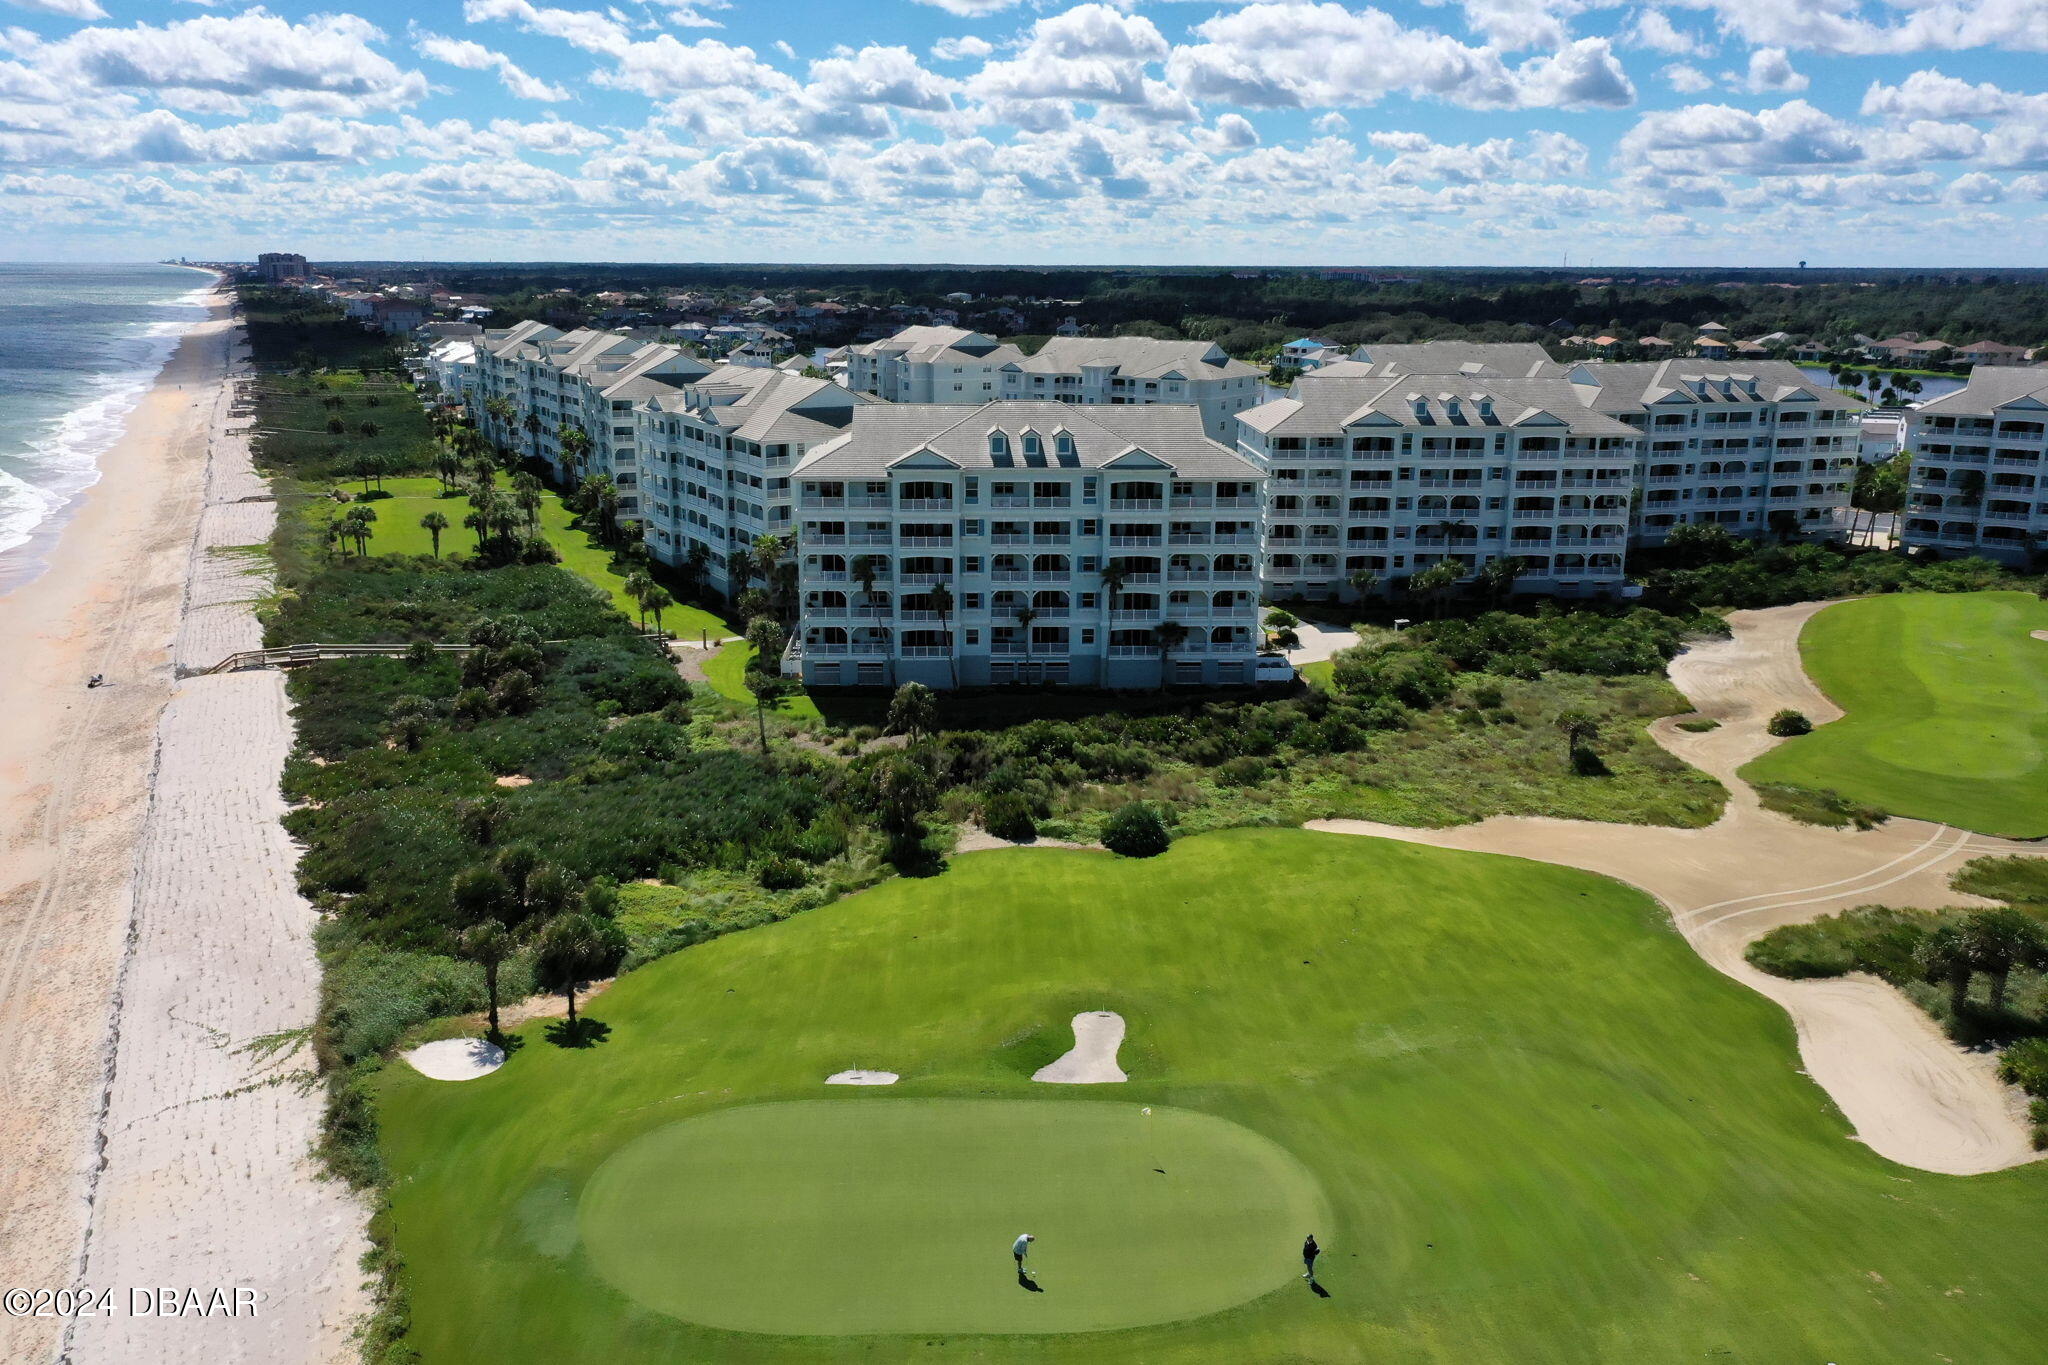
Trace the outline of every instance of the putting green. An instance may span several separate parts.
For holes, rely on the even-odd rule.
[[[1802,661],[1811,678],[1846,712],[1844,718],[1777,747],[1743,769],[1745,779],[1829,790],[1888,812],[2011,837],[2048,836],[2048,643],[2032,638],[2031,631],[2048,629],[2048,604],[2025,592],[1962,594],[1900,594],[1842,603],[1814,615],[1800,635]]]
[[[1330,1226],[1329,1212],[1311,1173],[1277,1144],[1233,1122],[1172,1107],[1089,1101],[862,1099],[745,1105],[656,1129],[621,1148],[596,1172],[581,1198],[579,1220],[585,1251],[599,1273],[644,1306],[713,1328],[787,1334],[1087,1331],[1179,1321],[1231,1308],[1298,1278],[1301,1236]],[[1038,1237],[1030,1258],[1041,1293],[1017,1283],[1009,1245],[1023,1231]]]

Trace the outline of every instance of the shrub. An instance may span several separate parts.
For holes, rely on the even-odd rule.
[[[982,805],[982,822],[985,829],[995,837],[1012,842],[1026,842],[1036,838],[1037,830],[1031,803],[1020,791],[1004,791],[988,797]]]
[[[1771,717],[1767,725],[1768,733],[1775,737],[1795,737],[1810,734],[1813,728],[1811,721],[1801,712],[1789,708],[1780,710]]]
[[[1266,760],[1255,756],[1245,755],[1225,761],[1216,769],[1216,780],[1226,785],[1240,787],[1254,786],[1266,780],[1271,770]]]
[[[1126,857],[1141,858],[1156,856],[1166,851],[1172,840],[1163,818],[1150,803],[1132,802],[1118,809],[1105,824],[1102,835],[1104,846],[1112,852]]]
[[[2048,1037],[2023,1039],[2006,1049],[2000,1060],[1998,1070],[2001,1079],[2020,1088],[2038,1100],[2048,1100]]]
[[[1679,722],[1677,728],[1690,733],[1706,733],[1718,729],[1720,725],[1720,721],[1710,718],[1701,718]]]
[[[763,861],[757,872],[757,881],[766,890],[792,890],[804,885],[808,879],[806,868],[796,859],[784,856],[773,856]]]

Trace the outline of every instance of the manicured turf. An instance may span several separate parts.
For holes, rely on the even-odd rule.
[[[714,690],[721,695],[751,707],[755,701],[745,684],[745,673],[756,652],[753,645],[739,640],[725,646],[705,661],[703,667],[706,678]],[[777,702],[777,711],[791,720],[822,719],[822,714],[808,693],[797,691]]]
[[[2025,592],[1989,592],[1969,594],[1903,594],[1842,603],[1818,613],[1801,632],[1801,657],[1810,676],[1846,713],[1844,718],[1779,746],[1742,770],[1747,779],[1830,790],[1892,814],[1937,821],[1985,833],[2025,838],[2048,836],[2048,643],[2029,636],[2048,627],[2048,604]]]
[[[441,554],[449,559],[465,559],[473,550],[476,536],[462,524],[470,506],[460,495],[444,495],[439,480],[431,477],[395,477],[382,480],[382,490],[392,495],[366,504],[378,513],[369,547],[376,554],[428,555],[433,552],[432,536],[418,523],[430,511],[440,511],[451,524],[441,535]],[[572,524],[573,514],[553,492],[544,493],[540,513],[541,534],[554,546],[563,566],[603,591],[623,614],[639,620],[638,608],[625,589],[625,578],[610,567],[610,552]],[[731,634],[724,621],[697,607],[679,604],[664,611],[663,626],[689,640],[706,634],[715,639]],[[329,503],[332,517],[339,517],[347,508]]]
[[[558,1048],[535,1026],[495,1075],[459,1085],[430,1082],[399,1065],[382,1073],[380,1100],[396,1249],[403,1258],[414,1344],[427,1362],[1841,1362],[2036,1360],[2048,1335],[2048,1168],[1939,1178],[1896,1167],[1854,1142],[1822,1093],[1801,1075],[1788,1019],[1775,1006],[1705,967],[1647,898],[1615,883],[1548,865],[1291,830],[1241,830],[1181,841],[1159,860],[1121,861],[1104,854],[1033,849],[969,855],[933,879],[898,881],[780,923],[691,948],[628,976],[588,1006],[610,1038],[584,1051]],[[756,1241],[728,1186],[730,1166],[756,1159],[784,1169],[821,1138],[797,1131],[727,1143],[689,1120],[807,1100],[825,1144],[872,1141],[835,1120],[929,1100],[1029,1100],[1077,1120],[1035,1142],[1030,1182],[1056,1221],[1072,1202],[1057,1188],[1078,1158],[1097,1153],[1097,1106],[1161,1106],[1217,1117],[1277,1144],[1312,1173],[1328,1221],[1287,1235],[1235,1274],[1275,1288],[1250,1302],[1172,1323],[1068,1334],[926,1330],[808,1337],[728,1330],[687,1321],[783,1322],[791,1334],[817,1323],[844,1286],[793,1245],[775,1206],[761,1208]],[[890,1323],[920,1320],[931,1292],[880,1244],[910,1234],[952,1243],[965,1235],[945,1211],[989,1199],[959,1185],[957,1128],[936,1121],[869,1160],[868,1178],[897,1190],[922,1184],[928,1215],[881,1211],[847,1191],[846,1252]],[[970,1300],[1070,1320],[1067,1259],[1095,1253],[1062,1244],[1013,1205],[989,1211]],[[643,1305],[606,1275],[658,1272],[677,1228],[719,1227],[720,1244],[749,1263],[787,1267]],[[1114,1008],[1128,1019],[1127,1085],[1069,1088],[1033,1084],[1034,1070],[1068,1048],[1077,1009]],[[1003,1244],[1023,1230],[1043,1235],[1043,1295],[1016,1287]],[[1327,1247],[1319,1299],[1277,1267],[1314,1231]],[[1130,1266],[1126,1320],[1175,1310],[1148,1278],[1158,1260]],[[641,1140],[680,1143],[677,1160],[638,1176],[611,1163]],[[845,1067],[887,1068],[905,1077],[891,1089],[839,1090],[822,1077]],[[636,1190],[648,1272],[618,1272]],[[1206,1278],[1196,1236],[1155,1253]],[[1245,1195],[1225,1188],[1203,1216],[1242,1219]],[[1110,1210],[1139,1218],[1148,1196],[1141,1179]],[[600,1211],[607,1231],[591,1244],[578,1227]]]
[[[1328,1225],[1328,1211],[1306,1169],[1277,1145],[1236,1124],[1186,1110],[1119,1103],[875,1098],[859,1104],[819,1100],[735,1107],[658,1129],[625,1146],[595,1173],[580,1202],[579,1226],[597,1272],[646,1306],[698,1323],[753,1332],[828,1334],[942,1331],[1032,1333],[1096,1330],[1197,1317],[1256,1298],[1297,1275],[1299,1229]],[[1024,1291],[1007,1275],[1013,1237],[1027,1230],[1038,1239],[1029,1261],[1043,1294]]]

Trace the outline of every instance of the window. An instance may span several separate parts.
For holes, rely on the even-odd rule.
[[[988,435],[988,450],[992,459],[1007,459],[1009,454],[1009,442],[1006,434],[999,431],[990,431]]]

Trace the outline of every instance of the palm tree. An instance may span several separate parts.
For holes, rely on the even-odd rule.
[[[755,699],[760,746],[764,760],[770,757],[765,721],[765,710],[789,693],[789,684],[779,673],[760,669],[751,669],[746,673],[745,684]],[[779,659],[775,665],[779,669]]]
[[[1115,614],[1121,592],[1128,580],[1128,569],[1125,561],[1121,559],[1112,559],[1103,566],[1100,572],[1100,580],[1105,591],[1108,610],[1112,616]]]
[[[1480,586],[1490,600],[1497,604],[1503,601],[1512,594],[1515,582],[1524,571],[1524,563],[1519,557],[1505,556],[1492,559],[1479,570],[1477,577]]]
[[[432,552],[434,557],[439,558],[441,534],[449,527],[448,518],[438,510],[430,510],[420,520],[419,525],[429,532],[432,542]]]
[[[1946,984],[1949,989],[1950,1014],[1953,1019],[1960,1020],[1966,1011],[1968,990],[1975,970],[1975,961],[1960,926],[1951,923],[1939,925],[1923,937],[1913,950],[1914,961],[1924,980],[1932,984]]]
[[[1153,643],[1159,649],[1161,666],[1159,690],[1163,691],[1169,681],[1171,653],[1185,643],[1191,631],[1186,624],[1170,620],[1159,623],[1152,628]]]
[[[585,460],[592,446],[591,438],[581,427],[565,423],[557,430],[558,442],[564,459],[572,473],[580,474]]]
[[[586,509],[597,517],[600,541],[608,546],[615,541],[618,529],[616,521],[619,503],[617,487],[608,475],[587,475],[579,486],[579,495]]]
[[[1368,568],[1362,568],[1351,574],[1349,580],[1350,584],[1362,599],[1370,597],[1377,589],[1381,581],[1380,573]]]
[[[1568,760],[1581,749],[1589,747],[1598,737],[1599,729],[1597,721],[1585,712],[1569,709],[1558,716],[1554,724],[1566,741]]]
[[[543,424],[537,413],[529,412],[522,423],[524,430],[528,433],[531,444],[531,457],[537,461],[541,458],[539,446],[539,436],[543,428]]]
[[[436,475],[439,480],[444,495],[449,492],[462,467],[461,457],[456,449],[444,444],[437,449],[434,462]]]
[[[1014,615],[1023,637],[1025,670],[1028,679],[1033,653],[1033,645],[1031,633],[1031,626],[1038,616],[1037,610],[1028,604],[1017,609]]]
[[[615,973],[630,947],[624,931],[614,922],[579,910],[558,917],[543,927],[536,943],[534,967],[536,983],[564,994],[567,1001],[569,1030],[576,1030],[576,990],[585,982]]]
[[[752,579],[753,557],[745,548],[735,548],[726,554],[729,594],[734,601],[748,589]]]
[[[522,471],[512,478],[512,493],[515,504],[525,516],[529,533],[536,533],[539,529],[539,513],[544,501],[544,486],[538,478],[530,473]]]
[[[886,728],[889,733],[904,734],[912,744],[936,730],[937,714],[935,699],[930,689],[915,681],[899,687],[893,697],[887,715]]]
[[[711,551],[704,543],[693,539],[685,556],[681,567],[684,577],[684,585],[686,593],[693,596],[701,592],[704,577],[711,558]]]
[[[660,586],[652,586],[641,603],[644,609],[653,616],[657,633],[663,630],[662,620],[665,610],[675,605],[675,600],[669,592]]]
[[[501,966],[517,952],[517,941],[501,921],[491,918],[474,925],[463,932],[459,941],[459,955],[483,968],[488,1002],[488,1037],[495,1042],[502,1037],[499,1014],[499,977]]]
[[[947,665],[950,686],[957,686],[957,674],[955,670],[955,652],[951,641],[950,616],[955,606],[955,598],[949,586],[944,583],[937,583],[932,586],[927,595],[933,609],[939,617],[942,631],[948,642]]]
[[[1444,600],[1448,592],[1462,577],[1462,569],[1456,560],[1446,557],[1411,577],[1410,589],[1430,602],[1433,614],[1439,618],[1443,615]]]
[[[647,614],[646,598],[655,586],[653,579],[644,571],[636,571],[626,577],[623,587],[627,595],[634,599],[639,609],[639,623],[644,632]]]
[[[871,606],[874,598],[874,586],[878,577],[878,570],[874,557],[864,554],[855,557],[850,564],[850,575],[860,586],[864,596]]]
[[[2002,1011],[2010,973],[2017,966],[2038,964],[2044,956],[2044,937],[2036,921],[2010,906],[1976,911],[1962,922],[1962,938],[1973,967],[1990,977],[1990,1008],[1994,1014]]]

